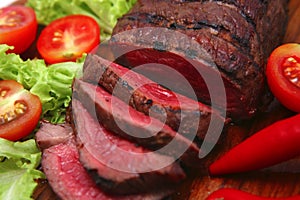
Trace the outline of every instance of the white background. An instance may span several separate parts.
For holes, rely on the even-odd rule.
[[[17,0],[0,0],[0,8],[3,7],[4,7],[16,1]]]

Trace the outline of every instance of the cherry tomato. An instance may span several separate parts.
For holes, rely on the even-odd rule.
[[[65,17],[57,19],[52,22],[47,26],[43,30],[40,35],[37,42],[37,48],[39,52],[46,62],[50,64],[59,62],[70,61],[74,61],[84,53],[88,53],[95,49],[100,42],[100,30],[99,26],[96,21],[92,18],[88,16],[82,15],[70,15]]]
[[[7,44],[14,47],[14,49],[9,51],[15,53],[22,53],[32,44],[36,37],[37,31],[37,24],[36,17],[35,13],[32,8],[20,5],[11,6],[0,8],[0,44]]]
[[[14,141],[18,140],[30,134],[34,130],[38,123],[42,112],[42,105],[40,99],[35,95],[31,94],[28,90],[24,89],[22,85],[15,81],[11,80],[1,80],[0,83],[0,137],[3,138]]]
[[[275,49],[270,56],[268,60],[266,71],[267,80],[270,88],[275,97],[286,107],[291,110],[296,112],[300,112],[300,44],[292,43],[288,43],[283,45],[282,45]]]

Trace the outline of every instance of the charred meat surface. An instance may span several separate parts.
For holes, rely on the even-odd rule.
[[[177,159],[178,158],[186,164],[198,166],[200,162],[200,160],[198,156],[200,151],[196,144],[191,140],[182,136],[160,121],[135,110],[127,104],[116,97],[110,94],[101,87],[76,79],[73,85],[73,93],[75,98],[79,100],[94,118],[97,118],[100,123],[108,130],[117,134],[122,137],[127,139],[140,145],[163,154],[169,155]]]
[[[171,157],[152,152],[129,141],[121,138],[114,134],[106,130],[98,120],[93,118],[78,100],[72,99],[72,110],[74,122],[76,129],[76,137],[79,147],[80,160],[84,167],[88,169],[90,173],[98,185],[104,190],[113,194],[132,194],[144,192],[173,189],[184,179],[186,175],[179,164]]]
[[[157,1],[152,3],[152,7],[154,6],[158,6],[154,15],[150,15],[146,18],[140,18],[144,13],[148,14],[148,13],[143,10],[144,6],[136,11],[135,10],[123,17],[133,18],[136,17],[140,21],[137,23],[144,24],[149,23],[158,26],[164,25],[166,27],[173,30],[193,30],[194,32],[205,28],[210,28],[216,30],[213,32],[227,32],[228,34],[227,39],[231,38],[231,41],[236,41],[243,48],[247,49],[252,54],[257,56],[255,58],[260,59],[259,55],[261,50],[257,48],[259,43],[259,38],[254,26],[250,23],[247,20],[239,11],[235,6],[231,6],[227,4],[213,1],[198,2],[178,4],[171,4],[164,1]],[[147,5],[149,6],[151,9],[151,5]]]
[[[246,0],[211,0],[216,2],[221,5],[226,4],[231,5],[237,8],[241,14],[245,16],[247,19],[253,23],[256,23],[258,19],[260,19],[263,15],[267,5],[265,0],[254,0],[250,1]],[[156,9],[160,9],[161,10],[165,9],[166,11],[166,7],[162,7],[160,4],[156,4],[160,1],[158,0],[139,0],[140,4],[136,5],[131,12],[140,11],[148,13],[149,12],[153,12],[153,5],[157,5]],[[210,0],[165,0],[167,1],[163,1],[168,5],[173,3],[178,4],[183,4],[189,3],[193,4],[196,2],[201,3],[209,1]]]
[[[227,122],[221,114],[207,106],[197,101],[171,91],[154,82],[142,75],[117,64],[104,59],[96,55],[89,54],[87,57],[84,65],[83,80],[101,85],[103,87],[112,94],[127,103],[140,112],[158,119],[188,138],[194,138],[196,133],[200,141],[204,139],[208,131],[211,120],[218,121],[222,124]]]
[[[199,1],[165,0],[161,1],[155,0],[139,0],[132,10],[127,14],[120,18],[114,30],[113,36],[110,42],[119,63],[130,68],[148,64],[147,69],[140,72],[156,81],[167,75],[164,69],[154,63],[168,66],[175,69],[187,79],[193,88],[199,100],[205,103],[212,103],[209,92],[218,91],[221,87],[225,87],[227,104],[226,108],[228,115],[236,121],[251,118],[266,106],[270,101],[271,97],[266,84],[264,70],[267,58],[272,50],[282,41],[287,20],[287,6],[288,0],[262,1],[229,0]],[[214,85],[208,90],[207,85],[203,76],[210,76],[219,73],[225,85]],[[177,82],[174,91],[187,95],[183,86]],[[221,106],[219,100],[225,97],[221,96],[215,100],[217,105]],[[168,30],[165,34],[161,28]],[[176,82],[176,78],[169,81]],[[193,45],[191,40],[198,44]],[[186,39],[180,34],[186,35]],[[205,73],[200,70],[210,72]]]

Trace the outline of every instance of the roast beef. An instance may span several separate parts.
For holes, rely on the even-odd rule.
[[[200,103],[197,101],[171,91],[150,80],[144,76],[117,64],[104,59],[96,55],[89,54],[85,60],[83,74],[83,80],[101,85],[103,87],[112,94],[130,105],[137,110],[158,119],[188,138],[193,139],[197,133],[197,141],[202,141],[206,136],[207,140],[214,141],[219,138],[209,138],[214,134],[207,134],[209,127],[210,127],[210,132],[221,132],[223,127],[222,125],[226,123],[226,120],[216,111],[205,105]],[[209,126],[212,120],[216,124],[220,124],[220,126]]]
[[[224,107],[222,100],[226,97],[227,103],[226,108],[228,115],[236,121],[252,117],[271,100],[265,80],[264,69],[268,55],[282,40],[287,19],[287,6],[288,0],[265,1],[261,0],[249,1],[240,0],[198,1],[168,0],[159,1],[155,0],[139,0],[130,13],[120,18],[114,30],[110,43],[117,58],[117,62],[130,68],[147,64],[143,69],[138,71],[157,82],[163,78],[168,79],[166,87],[174,87],[171,89],[185,95],[190,95],[182,84],[170,75],[161,65],[165,65],[175,69],[187,79],[193,88],[199,100],[208,104],[216,104],[220,109]],[[219,73],[224,83],[206,84],[204,78],[217,77]],[[218,97],[211,99],[209,92],[220,93]],[[219,92],[225,87],[226,96]]]
[[[36,134],[36,140],[39,147],[39,148],[44,149],[46,149],[52,146],[62,143],[67,142],[73,134],[73,130],[70,125],[66,124],[56,124],[58,125],[52,124],[46,121],[42,121],[39,129]]]
[[[217,32],[227,32],[230,34],[224,39],[236,40],[242,48],[246,47],[253,55],[257,55],[256,57],[260,62],[259,57],[260,51],[258,43],[258,36],[253,25],[247,21],[247,20],[239,11],[235,6],[231,6],[228,4],[211,1],[187,3],[175,4],[168,1],[161,1],[157,0],[151,1],[143,0],[139,2],[143,5],[137,9],[134,9],[123,18],[139,18],[140,21],[142,18],[138,17],[146,13],[149,17],[144,19],[144,23],[150,23],[161,27],[163,21],[165,23],[165,27],[178,30],[187,29],[197,30],[205,28],[209,28],[216,29]],[[157,20],[157,16],[161,18]],[[120,24],[121,28],[124,25]],[[137,22],[142,24],[141,21]]]
[[[73,84],[73,97],[79,100],[94,118],[97,118],[100,123],[108,130],[142,146],[166,155],[170,155],[175,158],[180,158],[184,163],[197,166],[200,162],[198,155],[200,150],[195,143],[179,134],[163,123],[154,118],[137,111],[124,102],[109,93],[102,88],[83,81],[76,78]]]
[[[73,118],[76,129],[76,136],[79,146],[79,150],[80,160],[84,167],[89,170],[90,173],[98,185],[107,192],[114,194],[135,194],[143,192],[171,190],[172,189],[185,178],[185,173],[177,162],[171,157],[152,152],[142,147],[137,146],[136,144],[123,139],[108,131],[95,119],[87,111],[78,100],[72,99],[72,108]]]
[[[198,3],[216,2],[218,5],[226,7],[231,7],[236,10],[250,23],[255,27],[260,39],[260,41],[264,41],[263,48],[264,46],[263,53],[267,56],[270,54],[274,47],[280,43],[284,35],[284,30],[286,25],[287,17],[287,5],[290,0],[275,0],[271,3],[266,0],[254,0],[250,1],[246,0],[211,0],[213,1],[205,0],[166,0],[162,2],[159,0],[139,0],[139,1],[132,10],[132,13],[138,12],[143,13],[151,13],[166,12],[175,13],[168,7],[172,4],[180,4],[176,7],[185,7],[189,3],[195,5]],[[277,33],[270,34],[266,30],[271,30]],[[218,15],[217,10],[212,12]]]
[[[248,21],[253,21],[254,24],[258,19],[260,19],[266,10],[266,2],[268,1],[262,0],[254,0],[250,1],[244,0],[211,0],[219,3],[217,4],[226,4],[233,5],[238,8],[241,13],[246,17],[247,17]],[[138,12],[142,10],[144,12],[152,12],[154,8],[150,6],[156,6],[156,9],[163,9],[160,4],[157,4],[153,5],[153,2],[157,3],[159,1],[157,0],[149,0],[151,1],[143,0],[144,1],[139,0],[140,3],[135,6],[132,10],[133,12],[137,11]],[[169,5],[173,3],[174,3],[180,4],[185,3],[205,2],[209,0],[170,0],[166,1],[166,0],[164,2]]]
[[[146,200],[158,200],[170,195],[170,191],[158,191],[152,194],[127,195],[119,196],[113,195],[109,195],[103,192],[96,184],[81,164],[79,160],[79,156],[76,147],[74,139],[70,138],[68,142],[61,143],[50,147],[44,150],[43,153],[42,162],[43,170],[53,190],[61,199],[66,200]]]

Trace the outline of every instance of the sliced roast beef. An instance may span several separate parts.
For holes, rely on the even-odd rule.
[[[195,143],[179,134],[163,123],[154,118],[137,111],[124,102],[109,93],[102,88],[80,80],[76,78],[73,85],[73,97],[79,100],[94,118],[97,118],[99,121],[106,129],[142,146],[158,152],[164,154],[173,156],[175,158],[180,158],[184,163],[197,166],[200,162],[198,155],[200,150]]]
[[[221,107],[219,100],[225,97],[221,96],[215,100],[211,99],[203,76],[210,76],[220,73],[224,83],[211,86],[212,91],[218,91],[225,85],[228,115],[235,120],[250,118],[266,104],[270,101],[270,93],[265,82],[264,67],[269,54],[282,40],[287,17],[286,9],[288,0],[264,1],[225,0],[213,1],[195,1],[167,0],[161,1],[153,0],[149,1],[139,0],[131,12],[121,18],[115,28],[111,42],[115,54],[119,63],[130,68],[151,63],[166,65],[175,69],[189,81],[200,101],[207,103],[214,102]],[[175,83],[177,78],[171,79],[165,71],[157,65],[153,65],[140,72],[157,82],[156,77],[167,77],[170,81]],[[186,95],[184,87],[176,82],[174,87],[179,92]],[[191,40],[196,41],[202,50],[182,36],[176,32],[184,34]],[[198,75],[197,70],[209,71],[210,73]],[[155,28],[163,28],[170,31],[165,33],[163,29],[153,30]],[[204,57],[202,51],[206,52]]]
[[[79,150],[80,160],[84,167],[87,168],[98,185],[107,192],[114,194],[135,194],[143,192],[174,189],[175,186],[185,178],[185,174],[178,163],[171,157],[152,152],[129,141],[121,138],[113,133],[106,130],[98,120],[93,118],[78,100],[72,99],[72,108],[73,118],[76,129],[76,136],[79,146]]]
[[[41,149],[45,149],[58,144],[66,142],[71,138],[73,134],[73,130],[70,125],[64,124],[59,124],[55,125],[45,121],[42,121],[39,129],[36,134],[36,140],[38,145]]]
[[[96,184],[81,164],[79,160],[79,156],[74,141],[71,137],[68,142],[61,143],[50,147],[43,151],[42,164],[43,170],[53,190],[61,199],[66,200],[124,200],[143,200],[147,199],[152,200],[158,200],[170,195],[170,191],[159,191],[155,193],[151,194],[147,194],[131,195],[121,196],[109,195],[103,192]]]
[[[165,88],[145,77],[133,71],[104,59],[96,55],[89,54],[86,59],[84,65],[83,80],[88,82],[97,83],[102,86],[111,93],[127,103],[139,111],[158,119],[188,138],[194,138],[197,132],[197,139],[202,140],[204,139],[208,131],[211,120],[218,121],[221,125],[226,123],[226,120],[218,112],[203,104],[179,94],[177,94]],[[207,139],[212,141],[213,140],[208,133]],[[223,126],[221,126],[218,132],[222,131]],[[215,127],[214,131],[218,131],[216,127]]]

